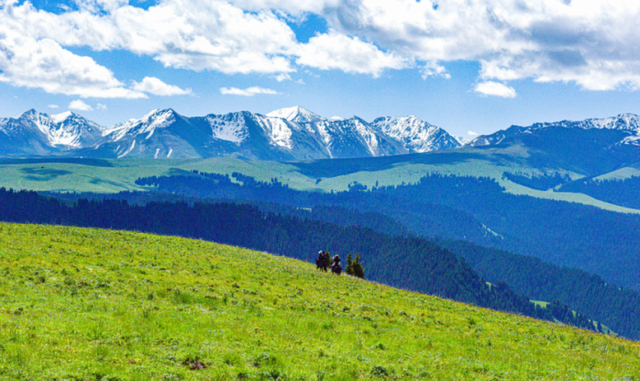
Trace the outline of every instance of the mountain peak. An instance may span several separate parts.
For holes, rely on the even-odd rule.
[[[21,118],[32,118],[37,115],[39,114],[35,109],[31,109],[23,113],[20,117]]]
[[[145,119],[162,117],[166,117],[175,116],[179,115],[176,111],[171,108],[166,108],[168,109],[155,109],[151,111],[140,119]]]
[[[272,117],[276,117],[288,120],[292,122],[299,123],[311,123],[326,120],[326,119],[310,111],[299,106],[293,106],[295,107],[284,108],[273,111],[267,114],[267,116]]]
[[[386,135],[402,142],[407,150],[411,152],[429,152],[439,150],[457,148],[462,144],[441,128],[430,124],[413,115],[400,117],[382,117],[375,119],[372,123],[373,126],[381,131]]]

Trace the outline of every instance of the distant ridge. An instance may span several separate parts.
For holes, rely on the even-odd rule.
[[[536,123],[530,126],[525,127],[514,125],[507,129],[498,131],[492,134],[479,136],[466,144],[473,147],[502,144],[503,142],[508,143],[511,139],[526,135],[533,135],[543,133],[549,134],[549,130],[560,129],[571,129],[592,130],[615,131],[620,132],[625,136],[617,143],[624,144],[640,145],[640,116],[634,114],[626,113],[615,117],[603,118],[593,118],[582,121],[572,121],[566,120],[550,123]]]
[[[211,114],[201,117],[186,117],[170,109],[152,111],[145,116],[108,127],[101,126],[71,112],[51,115],[31,110],[16,118],[0,118],[0,157],[39,157],[51,155],[74,157],[107,158],[202,158],[226,156],[254,160],[278,160],[282,161],[314,159],[372,157],[435,151],[459,147],[460,143],[444,130],[414,117],[382,117],[370,123],[355,116],[349,119],[325,118],[301,107],[297,106],[276,110],[265,115],[243,111],[221,115]]]

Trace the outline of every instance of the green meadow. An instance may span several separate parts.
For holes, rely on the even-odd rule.
[[[426,155],[411,155],[377,158],[324,160],[290,163],[263,161],[247,161],[231,158],[187,159],[111,159],[107,160],[83,159],[48,159],[40,160],[0,159],[0,186],[17,190],[24,189],[38,191],[115,193],[123,191],[147,191],[151,189],[134,183],[139,177],[168,176],[195,170],[208,173],[229,174],[236,172],[267,182],[274,178],[294,189],[305,191],[344,191],[354,182],[369,186],[392,186],[418,182],[421,178],[430,174],[487,177],[494,179],[510,193],[546,199],[579,203],[617,212],[639,214],[640,210],[627,208],[601,201],[580,193],[574,193],[536,190],[514,183],[503,177],[504,172],[521,173],[531,176],[546,174],[543,170],[527,167],[522,161],[526,154],[514,146],[504,150],[471,151],[459,150],[437,152]],[[610,176],[627,176],[637,169],[623,168]],[[558,173],[577,179],[583,177],[576,173],[558,169]],[[506,154],[510,160],[504,159]]]
[[[318,272],[312,264],[258,252],[202,241],[118,231],[0,223],[0,380],[393,380],[640,380],[640,344],[555,324],[497,312],[343,276]]]

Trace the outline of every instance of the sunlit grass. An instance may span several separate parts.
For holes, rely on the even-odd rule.
[[[344,276],[340,277],[318,272],[311,264],[233,247],[173,237],[79,228],[0,224],[0,379],[41,380],[209,380],[252,379],[275,380],[427,379],[620,380],[640,377],[640,346],[633,342],[522,317],[495,312],[429,296],[412,293]],[[208,366],[204,370],[191,370],[196,360]]]

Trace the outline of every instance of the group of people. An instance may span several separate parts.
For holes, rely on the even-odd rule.
[[[318,256],[316,260],[316,264],[317,268],[325,271],[329,270],[328,269],[331,262],[331,272],[340,275],[342,271],[342,267],[340,264],[340,260],[339,255],[335,255],[331,261],[329,253],[321,250],[318,254]]]

